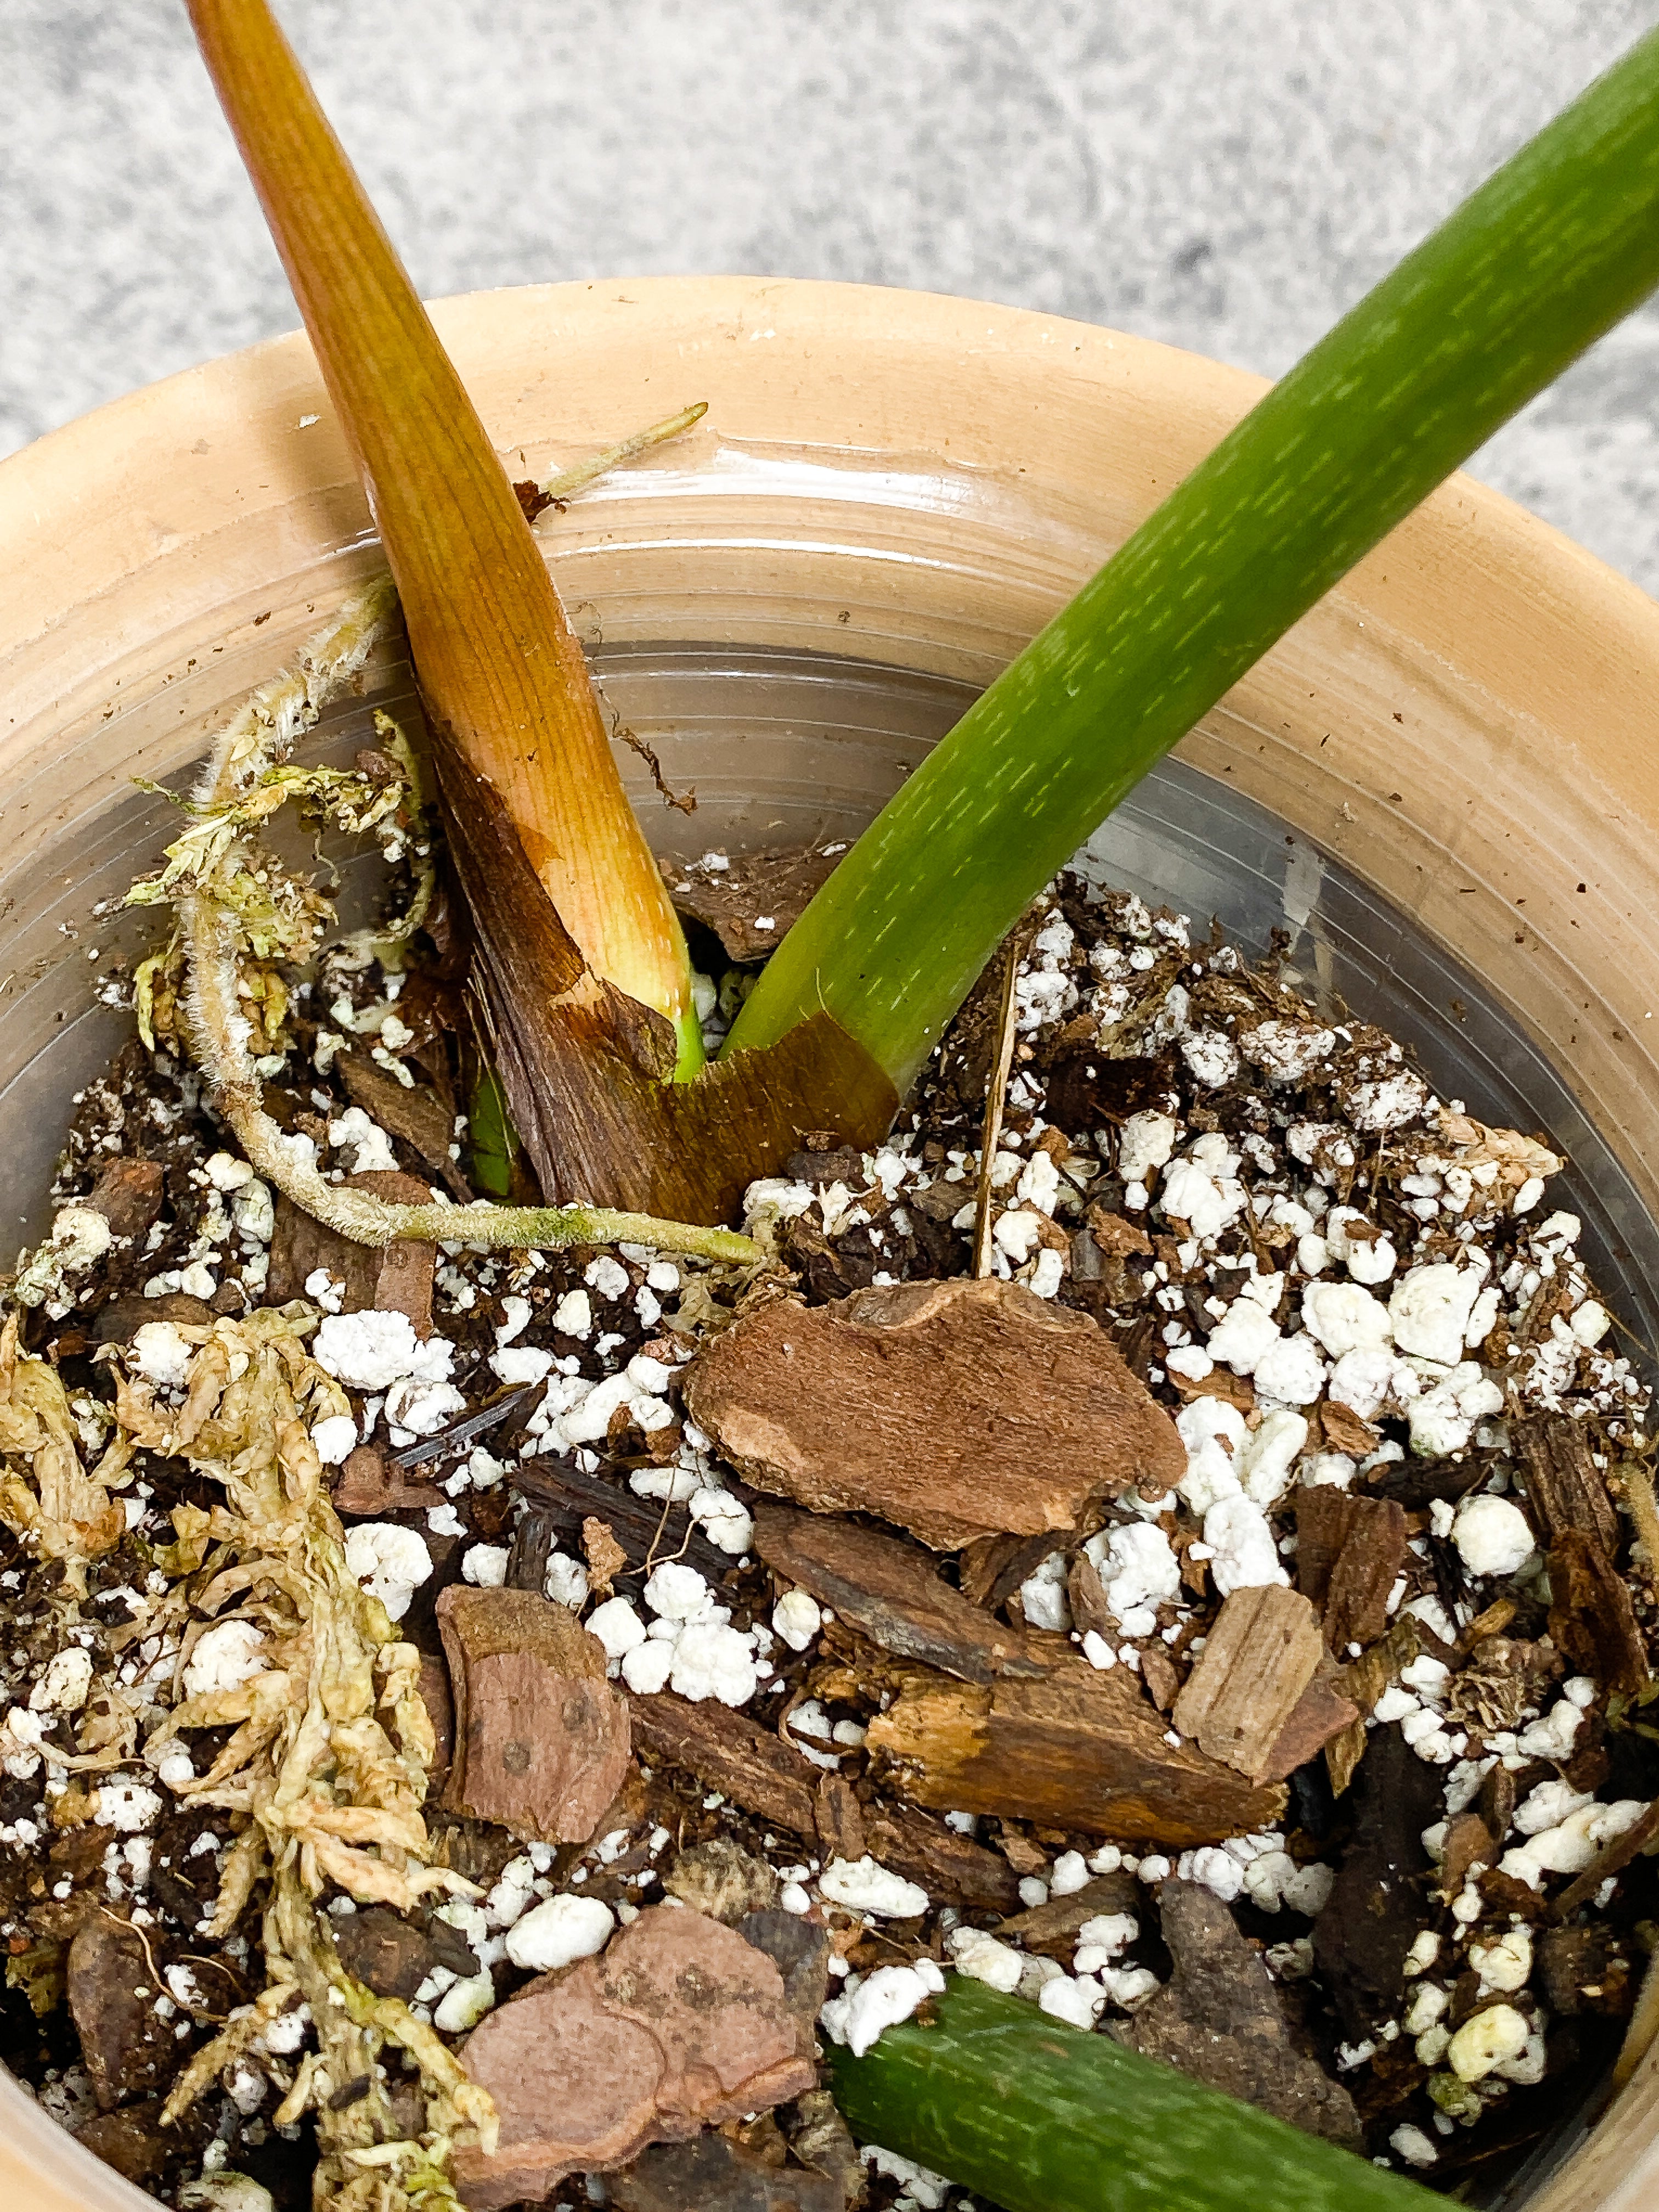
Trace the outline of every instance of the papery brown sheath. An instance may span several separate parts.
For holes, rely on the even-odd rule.
[[[258,193],[362,478],[401,601],[427,713],[501,795],[538,875],[593,969],[680,1026],[689,1004],[689,973],[678,926],[617,770],[581,653],[507,474],[425,311],[291,50],[263,0],[188,0],[199,45]]]
[[[454,860],[480,942],[477,976],[498,1043],[502,1086],[546,1196],[707,1218],[729,1212],[746,1181],[780,1164],[806,1128],[834,1124],[849,1139],[874,1140],[897,1103],[886,1075],[824,1015],[771,1051],[743,1054],[691,1081],[703,1057],[683,936],[613,760],[584,659],[503,465],[295,58],[264,0],[186,0],[198,43],[255,186],[360,474],[403,605],[413,662],[434,738]]]

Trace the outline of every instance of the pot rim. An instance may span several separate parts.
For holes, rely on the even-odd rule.
[[[837,651],[984,680],[1255,401],[1264,380],[1155,342],[1020,309],[879,288],[743,277],[665,278],[524,287],[437,301],[432,314],[501,451],[537,477],[696,397],[712,404],[694,438],[585,502],[548,549],[560,573],[604,598],[711,453],[740,494],[767,477],[796,501],[834,500],[825,464],[860,472],[873,514],[884,471],[935,489],[938,522],[923,562],[887,546],[833,637]],[[1659,933],[1650,858],[1659,821],[1659,605],[1567,538],[1497,494],[1459,475],[1410,517],[1209,714],[1182,749],[1187,760],[1264,804],[1486,977],[1498,998],[1573,1079],[1652,1214],[1659,1217],[1659,1035],[1634,1018],[1632,977],[1659,982]],[[216,360],[112,402],[0,463],[0,663],[9,718],[0,735],[0,823],[29,752],[48,732],[88,727],[153,642],[230,608],[252,629],[276,582],[327,573],[342,591],[374,561],[366,507],[301,333]],[[1659,2048],[1586,2143],[1534,2203],[1534,2212],[1631,2212],[1659,2186]],[[64,2137],[8,2082],[0,2167],[33,2206],[134,2208],[137,2192],[77,2150],[71,2180],[41,2167]],[[787,631],[753,629],[741,588],[698,599],[710,640],[777,641]],[[1001,550],[1031,548],[1030,574],[975,551],[988,523]],[[790,550],[825,597],[837,555]],[[1338,726],[1344,795],[1336,811],[1326,745]],[[1581,890],[1574,851],[1601,863]],[[823,642],[804,616],[790,642]],[[1404,837],[1401,810],[1433,823]]]

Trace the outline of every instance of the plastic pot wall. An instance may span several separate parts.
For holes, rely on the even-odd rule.
[[[981,687],[1254,400],[1257,379],[1122,334],[996,307],[899,292],[741,278],[534,287],[441,302],[434,318],[514,475],[539,476],[697,398],[711,410],[691,436],[544,521],[549,557],[621,719],[657,748],[670,787],[697,792],[693,816],[665,808],[631,751],[622,757],[653,841],[680,854],[853,836]],[[1261,945],[1281,925],[1305,986],[1413,1039],[1446,1097],[1553,1135],[1573,1158],[1570,1198],[1610,1299],[1649,1343],[1659,1324],[1659,933],[1651,857],[1659,832],[1659,607],[1534,518],[1460,478],[1400,529],[1256,669],[1090,845],[1090,865]],[[173,817],[132,777],[177,783],[246,691],[284,664],[377,560],[365,508],[304,341],[293,337],[213,363],[122,400],[0,465],[0,1213],[13,1248],[44,1225],[41,1198],[79,1090],[131,1030],[97,981],[153,941],[155,917],[99,915],[154,858]],[[1541,2212],[1630,2212],[1659,2200],[1659,2051],[1608,2112],[1553,2149],[1502,2201]],[[0,2169],[18,2212],[135,2212],[149,2203],[0,2078]],[[407,666],[388,655],[319,741],[349,753],[372,704],[413,703]]]

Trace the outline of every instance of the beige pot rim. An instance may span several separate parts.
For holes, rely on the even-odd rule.
[[[823,648],[977,683],[986,681],[1255,400],[1259,379],[1127,334],[992,305],[870,288],[718,276],[538,286],[439,301],[433,315],[513,472],[538,477],[697,398],[711,412],[688,440],[571,508],[548,547],[568,603],[596,611],[608,641],[673,635],[720,644]],[[1187,761],[1267,806],[1478,973],[1502,1006],[1571,1083],[1651,1216],[1659,1210],[1659,917],[1652,888],[1659,803],[1659,606],[1577,547],[1497,495],[1458,477],[1402,526],[1246,678],[1181,749]],[[291,335],[212,362],[118,401],[0,464],[0,863],[68,849],[137,767],[163,776],[198,754],[226,698],[271,672],[374,560],[366,511],[303,337]],[[1534,2206],[1538,2212],[1630,2212],[1659,2199],[1659,2051]],[[0,2171],[28,2212],[135,2212],[143,2199],[75,2146],[10,2082],[0,2082]]]

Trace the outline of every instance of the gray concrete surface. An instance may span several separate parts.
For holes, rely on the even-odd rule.
[[[1659,17],[1659,0],[278,0],[281,12],[420,285],[429,294],[572,276],[726,270],[857,279],[994,298],[1121,325],[1272,374],[1283,369],[1468,189]],[[293,307],[185,28],[181,0],[0,0],[0,452],[143,382],[292,325]],[[1655,592],[1659,587],[1659,310],[1651,307],[1613,334],[1480,455],[1475,469]]]

